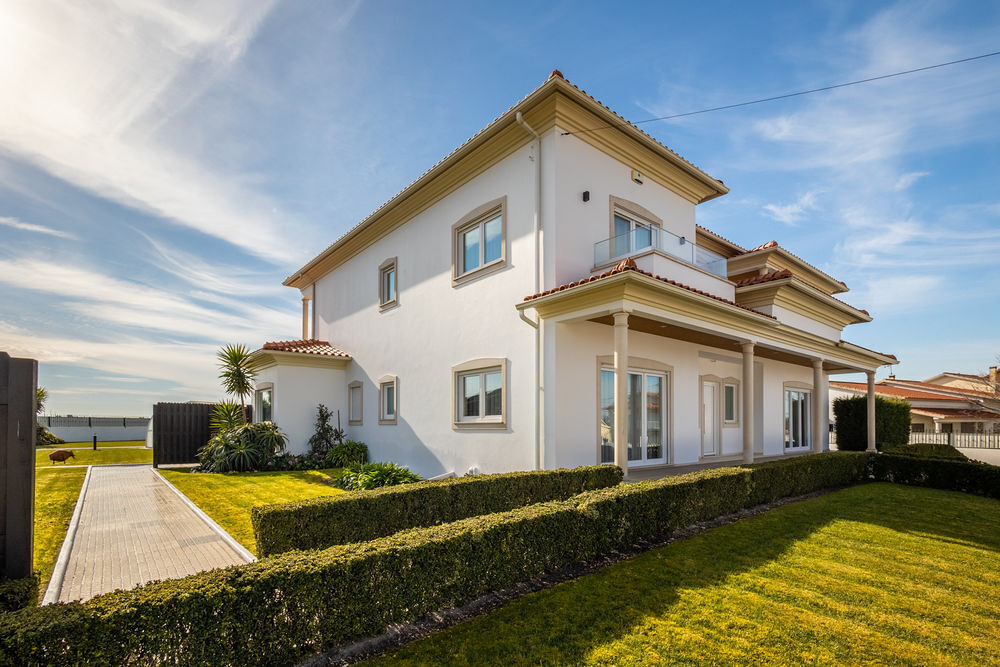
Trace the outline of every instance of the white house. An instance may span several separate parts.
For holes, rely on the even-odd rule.
[[[725,185],[668,149],[554,72],[549,79],[287,279],[303,298],[302,340],[266,344],[257,353],[267,366],[260,374],[256,416],[274,420],[289,436],[292,451],[305,451],[319,402],[339,411],[349,437],[367,442],[375,459],[396,461],[426,474],[506,471],[617,462],[630,470],[790,455],[827,448],[827,379],[830,374],[873,371],[897,359],[841,340],[843,327],[872,318],[834,296],[848,287],[773,242],[748,251],[696,224],[696,205],[727,193]]]

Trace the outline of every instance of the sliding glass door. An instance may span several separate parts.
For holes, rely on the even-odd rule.
[[[630,466],[665,463],[667,445],[665,436],[667,432],[667,418],[666,401],[668,375],[661,373],[630,371],[627,377],[627,458]],[[600,415],[601,463],[614,463],[614,372],[610,369],[602,369],[600,384]]]

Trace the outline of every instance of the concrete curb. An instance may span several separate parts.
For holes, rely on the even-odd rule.
[[[91,477],[92,466],[87,466],[87,470],[66,535],[63,541],[58,558],[41,604],[46,605],[51,604],[57,601],[62,587],[80,518],[82,511],[82,507]]]
[[[164,484],[169,488],[191,509],[207,524],[242,558],[248,563],[257,561],[256,557],[230,535],[218,524],[213,520],[176,487],[160,474],[158,470],[151,468],[154,475]]]

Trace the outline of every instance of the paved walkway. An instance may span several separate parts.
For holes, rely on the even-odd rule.
[[[129,589],[151,580],[175,578],[205,570],[244,563],[244,559],[152,472],[150,466],[94,466],[81,509],[80,518],[58,600],[64,601],[85,599],[120,588]]]

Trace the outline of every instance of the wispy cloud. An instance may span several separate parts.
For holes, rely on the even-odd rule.
[[[75,239],[76,236],[68,232],[37,224],[28,223],[13,217],[0,216],[0,226],[3,226],[22,231],[37,233],[68,239]]]
[[[930,175],[930,172],[924,171],[918,171],[914,172],[909,172],[901,175],[896,182],[894,190],[898,191],[905,190],[909,188],[921,178]]]
[[[0,114],[0,148],[60,178],[103,197],[225,240],[253,254],[279,262],[298,262],[302,257],[282,228],[294,223],[282,217],[276,205],[251,186],[254,175],[217,168],[196,156],[195,146],[177,146],[182,138],[162,132],[165,121],[188,105],[236,64],[275,0],[220,0],[207,3],[193,3],[180,10],[162,2],[96,2],[80,4],[9,3],[0,8],[0,62],[17,63],[17,67],[0,67],[0,89],[5,91],[4,113]]]
[[[798,200],[790,204],[781,205],[775,204],[767,204],[762,207],[765,212],[772,218],[785,224],[791,225],[795,225],[802,221],[809,213],[817,209],[816,199],[819,191],[809,191],[801,196]]]

